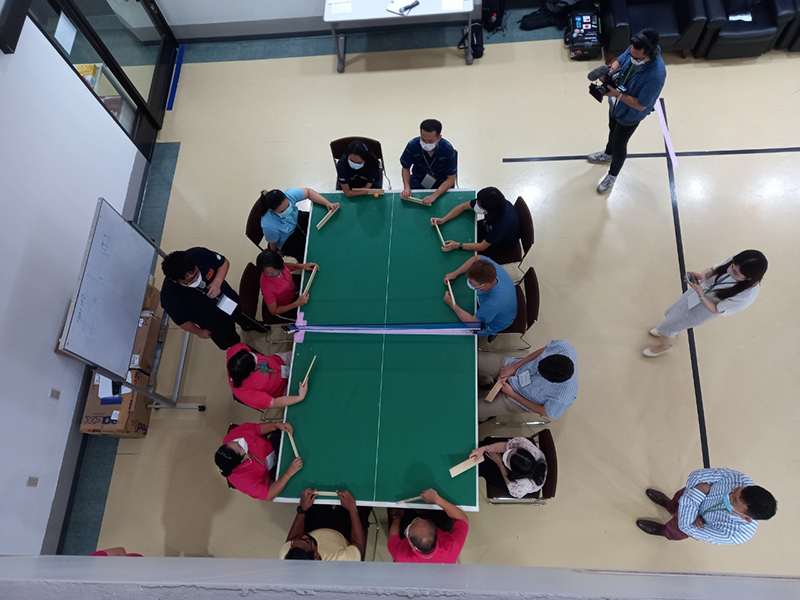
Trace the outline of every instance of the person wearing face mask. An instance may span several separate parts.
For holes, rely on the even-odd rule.
[[[293,319],[296,314],[296,308],[306,305],[309,299],[309,294],[298,294],[300,279],[299,271],[305,270],[310,271],[317,267],[317,263],[286,263],[279,253],[270,249],[266,249],[259,254],[256,264],[262,272],[260,279],[260,289],[267,308],[272,315]]]
[[[203,339],[211,339],[219,348],[224,350],[241,341],[234,325],[247,325],[251,322],[242,314],[238,306],[238,295],[225,280],[229,267],[229,262],[223,255],[201,247],[195,247],[184,251],[176,251],[169,254],[162,262],[162,270],[165,276],[160,298],[163,309],[179,327]],[[231,314],[222,309],[225,297],[237,304]]]
[[[409,141],[400,159],[404,187],[400,197],[407,199],[412,196],[412,191],[417,189],[434,190],[432,194],[425,196],[422,200],[427,204],[431,204],[454,185],[457,177],[457,158],[453,146],[445,139],[441,137],[442,125],[440,121],[433,119],[425,119],[420,126],[420,136]]]
[[[274,446],[279,438],[278,430],[293,434],[293,427],[288,423],[246,423],[231,429],[223,440],[223,445],[215,452],[215,463],[232,487],[254,498],[265,501],[271,501],[281,493],[292,476],[302,468],[302,459],[297,457],[291,462],[285,473],[275,480],[275,473],[277,462],[277,453]]]
[[[314,502],[317,497],[316,491],[308,487],[302,494],[295,518],[287,535],[286,542],[280,549],[279,558],[286,560],[359,561],[365,559],[368,524],[368,518],[371,511],[369,507],[357,507],[355,499],[349,491],[336,491],[341,506],[317,505]]]
[[[292,352],[284,352],[273,355],[262,355],[245,343],[238,343],[228,349],[226,355],[228,378],[233,394],[237,399],[248,406],[260,410],[290,406],[303,400],[307,392],[307,384],[301,383],[297,395],[286,395],[288,384],[289,368]]]
[[[610,163],[609,171],[597,187],[597,193],[604,194],[613,187],[626,159],[628,141],[644,118],[653,111],[664,85],[666,78],[666,68],[660,52],[659,34],[651,29],[644,29],[632,37],[630,47],[611,64],[608,77],[601,78],[605,81],[611,78],[624,87],[625,91],[609,86],[606,95],[609,99],[609,132],[607,144],[604,150],[591,154],[586,158],[589,162],[599,164]]]
[[[320,194],[312,189],[308,188],[297,188],[284,191],[274,189],[269,191],[262,190],[259,200],[259,209],[262,215],[261,220],[261,225],[264,237],[270,248],[275,251],[279,250],[285,256],[292,256],[300,262],[305,258],[306,239],[310,213],[301,211],[297,207],[297,203],[305,199],[309,199],[314,203],[322,205],[329,211],[339,208],[339,203],[331,203]]]
[[[543,487],[547,473],[547,466],[546,459],[542,451],[529,439],[524,437],[515,437],[510,440],[498,442],[491,444],[486,440],[470,454],[470,458],[478,459],[482,456],[489,458],[478,465],[479,473],[487,482],[500,488],[506,487],[513,498],[520,498],[538,491]]]
[[[578,391],[577,360],[576,350],[571,344],[563,340],[554,340],[524,358],[505,356],[499,353],[480,353],[478,359],[478,369],[479,391],[478,409],[479,421],[483,422],[499,414],[527,411],[552,419],[558,419],[566,412],[576,399]],[[503,380],[501,390],[491,403],[485,399],[497,380]]]
[[[382,188],[382,175],[379,160],[369,149],[366,143],[360,140],[353,140],[348,146],[345,153],[338,161],[336,166],[337,172],[337,190],[342,190],[346,197],[351,197],[370,194],[370,188],[378,189]]]
[[[754,302],[760,291],[760,283],[768,269],[768,260],[759,250],[746,250],[734,256],[716,264],[701,273],[687,271],[687,284],[689,288],[678,301],[666,310],[664,322],[649,331],[651,336],[658,338],[657,343],[643,350],[643,354],[648,357],[657,357],[669,351],[673,345],[676,337],[681,331],[698,326],[721,315],[729,316],[745,309]],[[690,279],[696,279],[696,284]]]
[[[483,219],[477,221],[477,243],[463,243],[447,239],[441,251],[447,252],[458,249],[478,253],[496,260],[510,252],[519,243],[520,233],[520,224],[518,215],[513,204],[506,200],[501,191],[493,187],[488,187],[478,191],[476,199],[456,205],[444,218],[431,218],[431,225],[441,225],[467,211],[472,210],[479,215],[483,215]]]
[[[478,306],[477,313],[473,315],[458,306],[447,290],[444,296],[444,302],[451,307],[460,320],[465,323],[480,322],[485,323],[485,329],[478,336],[489,336],[489,342],[493,340],[493,336],[507,328],[513,323],[517,315],[517,300],[515,286],[507,272],[490,258],[483,256],[473,256],[455,271],[447,274],[444,279],[445,284],[453,281],[462,274],[466,274],[468,287],[476,291]]]
[[[390,521],[389,538],[387,542],[387,548],[394,561],[400,563],[439,563],[456,564],[464,545],[469,531],[469,520],[467,514],[462,510],[443,498],[434,489],[426,489],[420,494],[423,502],[436,505],[443,510],[407,510],[390,508],[388,512]]]
[[[771,519],[777,512],[777,502],[770,492],[756,484],[745,474],[725,468],[695,470],[689,477],[686,486],[675,494],[671,499],[663,493],[651,488],[646,490],[647,497],[654,503],[666,509],[673,517],[665,525],[645,518],[637,520],[637,526],[647,534],[664,537],[669,540],[676,541],[691,537],[698,540],[727,545],[744,543],[755,534],[759,521]]]

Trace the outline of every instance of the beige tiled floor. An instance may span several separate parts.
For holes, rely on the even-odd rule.
[[[607,113],[587,95],[586,64],[569,62],[559,41],[489,46],[485,57],[467,69],[457,53],[446,49],[351,56],[346,75],[336,75],[332,56],[184,66],[175,111],[169,115],[160,140],[182,142],[163,241],[166,250],[202,244],[222,252],[232,261],[230,280],[235,286],[244,264],[256,255],[243,233],[246,214],[262,188],[302,186],[331,190],[335,177],[327,142],[343,135],[360,134],[381,139],[394,187],[401,185],[396,157],[424,117],[441,117],[446,135],[460,151],[459,184],[467,189],[496,185],[512,199],[520,195],[530,203],[536,225],[536,243],[526,262],[537,269],[543,298],[540,321],[526,337],[537,348],[555,337],[570,340],[578,349],[581,392],[573,408],[552,426],[559,453],[559,496],[545,507],[483,507],[475,516],[461,562],[638,570],[797,574],[798,476],[796,434],[800,413],[795,400],[798,325],[796,243],[800,154],[682,158],[675,177],[688,267],[702,268],[744,248],[759,247],[772,261],[762,295],[748,312],[698,328],[697,341],[712,464],[741,469],[775,492],[781,507],[776,520],[763,523],[754,541],[732,548],[694,542],[672,543],[640,534],[633,523],[638,516],[665,517],[642,493],[649,484],[676,490],[690,471],[702,465],[688,344],[684,335],[672,353],[652,362],[638,353],[648,341],[647,331],[680,292],[669,185],[664,158],[630,160],[610,197],[598,198],[593,189],[605,170],[583,162],[501,163],[503,157],[585,154],[603,147]],[[273,557],[282,543],[294,513],[293,506],[261,503],[227,489],[211,460],[229,422],[255,419],[258,414],[232,402],[224,376],[224,355],[211,344],[194,340],[182,392],[184,402],[203,401],[208,412],[159,411],[145,440],[121,442],[99,546],[122,545],[151,556]],[[798,58],[775,52],[756,61],[709,63],[668,57],[668,82],[663,94],[677,151],[790,146],[798,140]],[[632,139],[630,152],[663,152],[658,119],[653,114]],[[180,340],[172,333],[161,381],[167,389]],[[377,560],[388,560],[383,523]]]

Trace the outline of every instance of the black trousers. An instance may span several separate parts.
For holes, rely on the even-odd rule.
[[[218,311],[222,314],[217,318],[206,328],[211,332],[211,339],[220,349],[225,350],[242,341],[235,327],[237,323],[241,326],[247,327],[252,323],[241,311],[238,305],[231,316]]]
[[[486,459],[478,465],[478,472],[480,477],[481,477],[489,484],[502,489],[507,489],[507,486],[498,465],[494,461]],[[495,441],[488,438],[486,438],[478,443],[479,447],[489,445]]]
[[[477,253],[490,258],[496,262],[498,262],[515,249],[518,244],[518,240],[514,240],[514,242],[509,244],[490,244],[490,246],[484,250]],[[477,242],[479,243],[484,241],[485,237],[485,226],[482,219],[477,221]]]
[[[306,241],[309,223],[310,213],[303,211],[298,211],[298,222],[296,228],[284,243],[280,251],[285,256],[292,256],[299,262],[305,262],[305,255]]]
[[[607,145],[604,152],[612,156],[612,160],[609,173],[616,177],[621,170],[627,157],[627,146],[629,140],[640,123],[629,125],[622,125],[613,117],[609,114],[609,133]]]
[[[305,533],[311,532],[317,529],[326,528],[332,529],[340,533],[351,543],[351,521],[349,512],[339,505],[321,505],[313,504],[306,513],[305,526]],[[359,516],[366,535],[369,526],[368,519],[371,509],[371,507],[358,507]]]

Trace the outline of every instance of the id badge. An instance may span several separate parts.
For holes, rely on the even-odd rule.
[[[519,375],[518,379],[521,386],[525,387],[531,384],[531,376],[529,371],[524,371]]]
[[[217,299],[217,307],[224,312],[229,315],[231,315],[238,305],[237,303],[223,294],[219,294],[221,295]]]
[[[288,379],[289,375],[289,367],[286,365],[281,365],[280,368],[281,378],[286,379]]]
[[[436,182],[435,178],[429,174],[426,174],[424,178],[421,180],[421,184],[424,189],[433,189]]]

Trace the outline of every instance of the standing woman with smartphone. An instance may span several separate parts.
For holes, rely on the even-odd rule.
[[[698,326],[720,315],[729,316],[750,306],[758,295],[760,290],[760,283],[768,268],[767,259],[759,250],[747,250],[727,259],[700,273],[687,272],[686,278],[689,288],[678,301],[667,309],[664,321],[657,327],[649,331],[650,335],[658,338],[658,342],[642,351],[646,357],[656,357],[669,351],[674,343],[676,337],[681,331]]]

